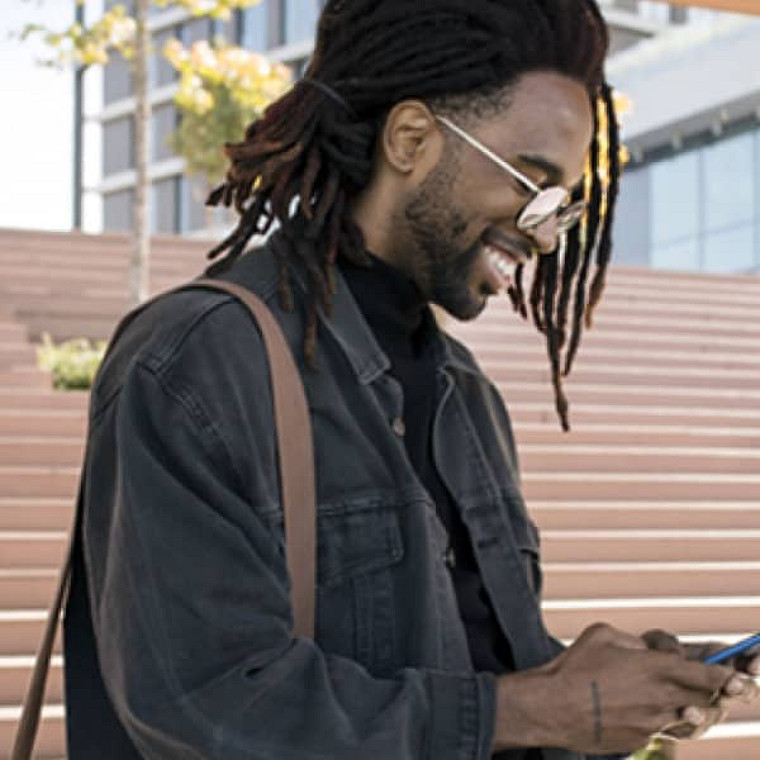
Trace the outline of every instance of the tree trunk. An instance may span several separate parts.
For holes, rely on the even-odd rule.
[[[148,65],[150,45],[150,32],[148,26],[148,11],[150,0],[136,0],[135,4],[136,38],[134,64],[134,92],[136,101],[135,122],[135,160],[136,180],[133,209],[133,247],[129,270],[129,302],[134,306],[147,299],[149,291],[150,253],[150,230],[148,214],[149,207],[150,121],[151,111],[148,90]]]

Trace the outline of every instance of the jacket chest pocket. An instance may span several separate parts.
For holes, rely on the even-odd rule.
[[[401,527],[395,509],[387,507],[374,507],[366,509],[333,511],[322,510],[318,517],[318,557],[317,638],[323,650],[356,660],[375,675],[383,675],[393,670],[398,649],[396,643],[396,588],[393,567],[402,560],[404,552]]]

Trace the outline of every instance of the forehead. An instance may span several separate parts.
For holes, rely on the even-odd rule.
[[[536,72],[522,76],[511,89],[508,105],[503,112],[483,120],[473,130],[473,134],[506,159],[516,160],[519,155],[539,156],[561,168],[564,175],[561,179],[564,184],[574,184],[582,174],[588,148],[592,137],[593,125],[591,106],[587,90],[582,84],[561,75],[548,72]]]

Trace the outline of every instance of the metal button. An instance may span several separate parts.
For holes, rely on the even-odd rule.
[[[406,427],[404,421],[401,417],[399,417],[393,420],[392,427],[394,431],[397,435],[401,437],[405,436],[406,432]]]
[[[453,546],[449,546],[444,555],[444,562],[450,569],[456,567],[457,562],[456,559],[456,554],[454,550]]]

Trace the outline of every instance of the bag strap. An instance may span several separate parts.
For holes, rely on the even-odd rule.
[[[178,288],[173,292],[197,288],[220,290],[237,297],[248,309],[254,321],[260,328],[269,362],[279,460],[279,474],[285,524],[286,558],[291,587],[290,592],[294,623],[293,636],[314,638],[316,573],[316,505],[313,443],[310,418],[303,385],[288,345],[277,322],[266,305],[248,289],[230,282],[208,279],[199,279]],[[59,576],[56,593],[49,611],[45,631],[37,656],[18,727],[11,760],[30,760],[35,743],[52,653],[62,611],[69,592],[74,542],[82,498],[78,498],[64,561]],[[121,326],[115,331],[113,342],[121,331]],[[153,299],[138,309],[143,311]]]

